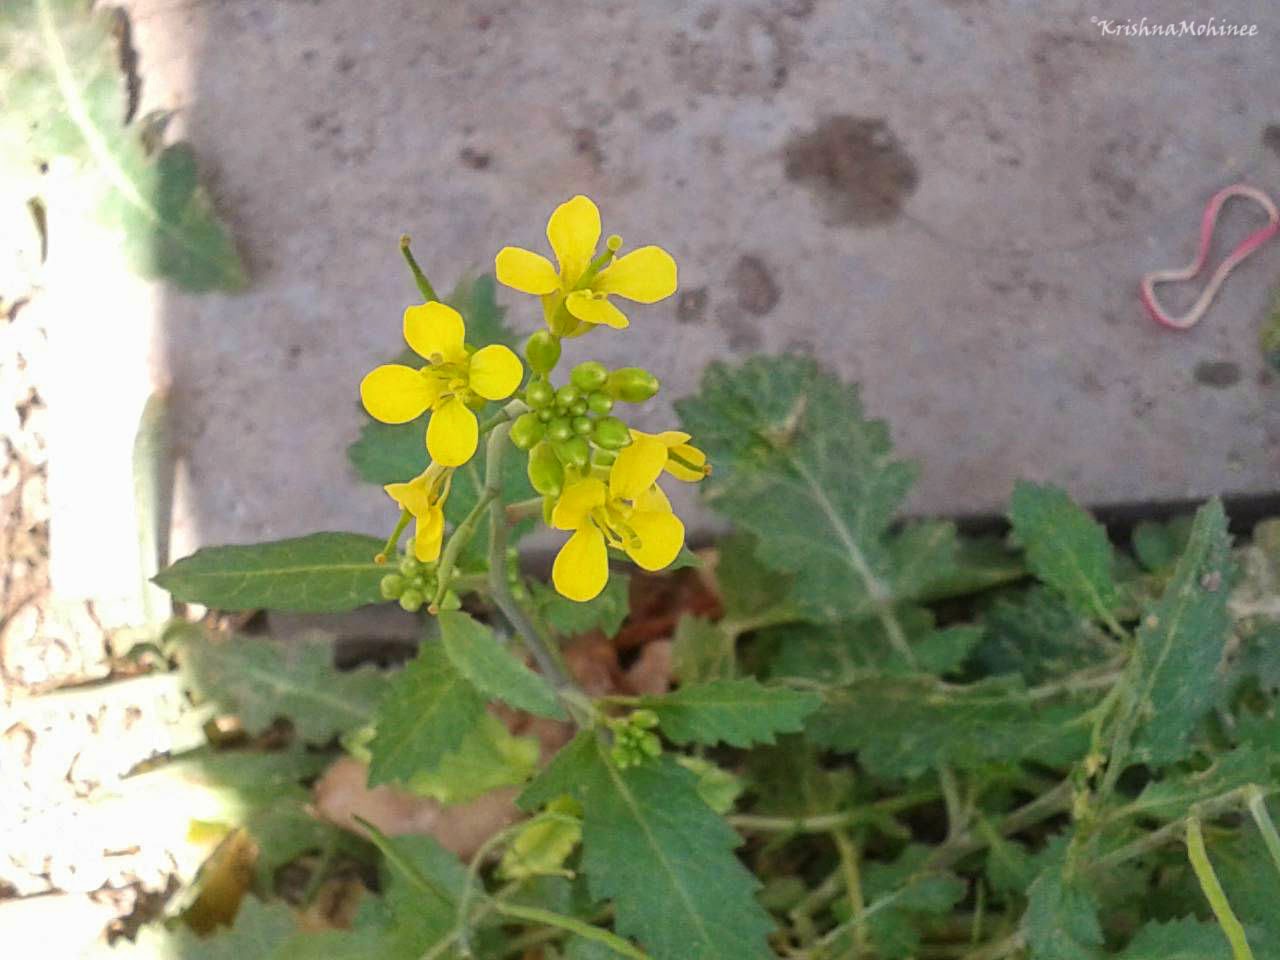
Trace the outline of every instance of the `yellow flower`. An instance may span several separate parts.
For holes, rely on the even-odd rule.
[[[641,303],[653,303],[672,295],[677,287],[677,268],[673,257],[659,246],[646,246],[614,259],[622,239],[611,235],[601,256],[595,256],[601,232],[599,209],[589,198],[579,195],[559,206],[548,220],[547,236],[559,264],[558,270],[542,255],[520,248],[505,246],[494,259],[498,281],[522,292],[540,296],[549,327],[555,335],[575,336],[601,324],[618,329],[628,327],[627,316],[607,298],[612,294]]]
[[[523,376],[523,367],[514,353],[504,345],[490,345],[471,353],[466,349],[464,320],[456,310],[434,300],[405,309],[403,322],[405,340],[414,351],[428,361],[420,370],[398,364],[382,365],[370,372],[361,383],[361,397],[366,410],[378,421],[394,424],[410,422],[429,408],[432,412],[426,434],[426,446],[435,462],[444,466],[459,466],[470,460],[478,444],[478,423],[473,409],[487,400],[504,400],[516,390]]]
[[[586,476],[566,484],[552,513],[552,526],[573,533],[557,554],[553,567],[553,581],[557,590],[572,601],[588,601],[599,594],[608,580],[608,545],[622,550],[641,568],[652,571],[664,568],[676,558],[684,542],[684,526],[672,512],[668,499],[655,484],[667,460],[667,448],[655,438],[643,436],[621,451],[610,470],[608,486],[597,476]]]
[[[454,470],[433,462],[424,473],[411,481],[386,485],[384,489],[393,500],[415,518],[414,554],[419,561],[426,563],[436,561],[440,555],[444,528],[443,506],[448,495]]]
[[[712,472],[705,453],[689,443],[690,435],[680,431],[665,431],[655,436],[632,429],[630,433],[634,441],[639,441],[643,438],[655,440],[662,444],[667,452],[667,458],[663,468],[678,480],[689,482],[699,482]]]

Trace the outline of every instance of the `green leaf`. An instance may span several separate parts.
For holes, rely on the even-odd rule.
[[[692,772],[698,778],[697,785],[698,793],[712,810],[722,815],[730,812],[737,800],[746,789],[746,783],[739,777],[705,759],[687,755],[677,755],[676,759],[679,764]]]
[[[1040,584],[1018,595],[1000,597],[991,604],[984,617],[985,636],[975,652],[975,661],[989,674],[1019,673],[1028,683],[1042,682],[1102,661],[1109,654],[1096,635],[1088,619],[1075,611],[1060,594]]]
[[[1098,904],[1093,894],[1083,885],[1069,884],[1063,879],[1061,866],[1055,864],[1045,869],[1028,890],[1028,904],[1023,919],[1023,929],[1033,960],[1084,960],[1100,956],[1103,936],[1098,917]]]
[[[1186,548],[1161,599],[1143,617],[1137,633],[1137,645],[1131,674],[1135,679],[1134,701],[1144,720],[1134,744],[1136,757],[1148,763],[1163,763],[1182,758],[1186,753],[1191,735],[1213,703],[1218,685],[1218,668],[1230,627],[1227,603],[1233,575],[1229,553],[1230,541],[1225,513],[1220,502],[1213,499],[1197,512]]]
[[[1163,923],[1154,920],[1144,925],[1118,955],[1119,960],[1231,960],[1232,955],[1229,944],[1221,930],[1216,924],[1188,917]]]
[[[823,621],[850,620],[886,612],[894,602],[914,597],[951,567],[956,544],[954,528],[948,524],[919,525],[891,538],[889,528],[916,475],[913,465],[892,459],[888,430],[883,422],[865,419],[857,390],[822,372],[810,358],[755,357],[736,370],[715,363],[705,372],[701,393],[676,404],[685,429],[694,435],[716,468],[704,485],[710,503],[758,541],[758,558],[773,570],[795,575],[790,599],[806,617]]]
[[[912,646],[920,668],[939,675],[943,675],[957,672],[982,640],[984,634],[981,627],[973,625],[957,625],[945,629],[933,630]]]
[[[1014,490],[1009,515],[1015,533],[1025,547],[1027,563],[1037,577],[1063,595],[1075,611],[1085,616],[1103,618],[1111,617],[1119,599],[1113,578],[1115,558],[1104,528],[1073,502],[1063,490],[1052,486],[1019,482]]]
[[[500,644],[491,630],[461,611],[444,611],[439,616],[443,649],[459,674],[488,696],[500,699],[514,708],[554,719],[565,720],[569,719],[554,690],[544,678],[531,670]]]
[[[169,960],[179,957],[183,960],[280,960],[282,947],[297,928],[292,913],[286,905],[281,903],[266,904],[252,896],[243,899],[233,927],[221,930],[208,937],[199,937],[186,926],[179,925],[171,931],[159,924],[144,926],[140,931],[135,943],[116,946],[103,956],[118,956],[127,960]]]
[[[822,699],[815,694],[782,687],[765,687],[753,678],[718,680],[682,688],[663,696],[643,697],[640,705],[658,714],[662,732],[675,743],[712,745],[723,743],[744,748],[756,743],[773,743],[776,734],[796,732],[802,729],[804,719],[822,706]]]
[[[616,635],[629,613],[629,599],[630,577],[625,574],[611,574],[603,591],[594,599],[584,602],[569,600],[547,585],[536,581],[530,584],[537,611],[543,620],[559,635],[571,637],[599,630],[608,638]]]
[[[809,721],[809,733],[816,743],[840,751],[857,751],[861,763],[877,777],[912,777],[946,762],[962,769],[1032,758],[1047,763],[1064,763],[1083,755],[1087,745],[1088,728],[1080,722],[1084,707],[1067,703],[1047,704],[1033,701],[1021,685],[1007,680],[989,680],[962,686],[942,684],[932,677],[891,676],[867,676],[847,686],[829,691],[827,705]]]
[[[454,752],[447,753],[433,770],[420,772],[411,778],[408,785],[415,793],[432,797],[446,805],[466,802],[497,788],[526,782],[536,770],[539,757],[539,744],[535,738],[513,736],[501,721],[486,713],[478,724],[464,737]]]
[[[1145,816],[1167,821],[1184,817],[1195,804],[1251,783],[1265,784],[1273,781],[1274,759],[1252,746],[1246,745],[1215,756],[1210,766],[1202,770],[1166,769],[1163,779],[1148,782],[1138,797],[1122,808],[1126,814]]]
[[[787,599],[791,589],[791,579],[762,563],[757,555],[757,539],[747,533],[731,533],[718,543],[715,575],[724,609],[724,617],[730,624],[747,625],[766,619],[774,619],[788,608]]]
[[[1151,572],[1161,572],[1173,567],[1186,545],[1192,521],[1190,516],[1181,516],[1167,522],[1143,521],[1136,525],[1132,534],[1133,552],[1143,567]]]
[[[485,273],[477,276],[473,279],[462,278],[445,300],[464,317],[467,342],[477,347],[495,344],[503,344],[518,352],[520,336],[505,323],[506,308],[498,304],[496,298],[497,286],[493,275]]]
[[[607,749],[592,732],[583,734],[561,752],[546,773],[520,799],[524,806],[570,792],[584,809],[582,862],[593,896],[614,900],[616,930],[620,935],[637,939],[656,960],[765,960],[773,955],[764,941],[773,924],[752,896],[759,885],[732,853],[740,839],[698,796],[696,776],[666,756],[620,771],[610,760]]]
[[[439,643],[423,644],[418,656],[390,681],[389,688],[375,715],[376,733],[369,745],[370,755],[369,785],[395,781],[407,783],[420,773],[430,774],[437,770],[447,754],[454,752],[485,715],[485,701],[475,687],[460,674]]]
[[[928,850],[913,844],[892,864],[869,862],[865,870],[864,893],[869,901],[863,923],[867,937],[875,947],[877,956],[889,960],[905,960],[918,954],[923,932],[928,928],[929,921],[949,913],[966,894],[966,883],[954,874],[919,872]],[[853,927],[832,946],[839,956],[854,946]],[[851,918],[851,910],[846,899],[837,906],[837,917],[843,921]]]
[[[351,533],[317,533],[303,537],[253,545],[206,547],[166,568],[155,577],[155,582],[178,600],[224,610],[248,610],[265,609],[306,612],[341,612],[365,605],[384,602],[378,587],[388,568],[373,561],[384,545],[375,538]]]
[[[684,685],[701,683],[727,675],[734,659],[732,638],[717,624],[703,617],[685,613],[678,621],[673,641],[673,671],[677,679]]]
[[[229,232],[215,217],[206,194],[199,184],[194,156],[186,144],[173,144],[154,153],[147,140],[164,126],[160,121],[126,124],[130,84],[138,82],[121,71],[121,13],[77,0],[20,0],[6,4],[0,19],[0,117],[0,158],[30,171],[64,157],[72,162],[76,188],[92,201],[105,225],[120,232],[124,251],[136,269],[145,276],[166,279],[191,292],[241,289],[248,279]],[[57,189],[71,189],[64,180]]]
[[[273,640],[235,635],[221,642],[206,634],[185,641],[182,646],[182,665],[190,688],[199,698],[216,703],[221,710],[236,715],[250,734],[261,732],[281,717],[287,717],[304,740],[322,742],[369,722],[378,699],[386,689],[385,675],[371,668],[339,673],[333,665],[333,639],[324,633],[310,633],[284,644]]]
[[[509,879],[525,879],[536,876],[551,875],[567,875],[564,864],[581,840],[580,810],[575,800],[565,797],[550,805],[547,811],[527,821],[508,847],[499,866],[500,875]]]

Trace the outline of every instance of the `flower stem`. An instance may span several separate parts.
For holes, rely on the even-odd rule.
[[[397,551],[400,538],[411,517],[411,512],[407,508],[401,510],[401,514],[393,531],[382,550],[375,558],[375,562],[384,563]]]
[[[401,252],[409,267],[420,292],[426,301],[434,301],[438,300],[436,293],[414,257],[410,249],[410,238],[407,234],[401,236],[400,241]]]
[[[438,567],[436,593],[431,604],[430,613],[437,613],[446,593],[450,587],[458,556],[462,549],[474,536],[479,521],[497,494],[485,487],[472,509],[451,535],[442,553]]]
[[[1208,857],[1201,830],[1199,819],[1193,816],[1189,818],[1186,827],[1186,843],[1190,862],[1202,889],[1219,924],[1231,945],[1234,960],[1254,960],[1254,955],[1250,947],[1243,927],[1233,911]]]
[[[1265,802],[1265,793],[1259,788],[1255,786],[1247,790],[1246,795],[1248,806],[1251,814],[1262,835],[1276,869],[1280,872],[1280,835],[1267,810]]]
[[[490,495],[489,590],[492,600],[530,652],[543,676],[552,684],[569,714],[580,727],[590,725],[589,701],[569,675],[556,649],[540,627],[512,595],[506,576],[507,527],[504,504],[501,498],[501,465],[511,421],[505,421],[495,426],[488,438],[486,452],[485,494]]]

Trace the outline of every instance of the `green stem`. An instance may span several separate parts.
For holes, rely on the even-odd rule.
[[[749,832],[776,833],[799,833],[810,834],[825,833],[857,825],[878,823],[895,813],[935,801],[940,794],[936,789],[930,789],[887,798],[864,806],[828,814],[792,818],[746,814],[732,816],[728,818],[730,825],[737,829]]]
[[[465,546],[472,539],[481,518],[499,492],[489,490],[487,485],[472,509],[452,533],[442,553],[437,571],[437,589],[429,611],[436,614],[450,586],[458,555]]]
[[[832,838],[838,850],[852,917],[862,916],[866,908],[862,890],[859,859],[859,851],[846,831],[837,830],[832,832]],[[866,931],[861,924],[853,929],[854,957],[860,957],[867,949]]]
[[[414,257],[410,249],[410,237],[403,234],[400,240],[400,249],[412,273],[419,291],[426,301],[434,301],[438,300],[436,293]]]
[[[494,908],[504,916],[558,928],[576,935],[605,945],[618,954],[636,960],[650,960],[648,955],[635,947],[628,941],[611,932],[584,922],[575,918],[544,909],[514,904],[498,902]]]
[[[505,510],[506,522],[514,524],[526,519],[542,516],[543,506],[543,497],[535,497],[523,501],[507,504]]]
[[[504,505],[501,499],[501,464],[510,428],[510,422],[502,422],[493,429],[487,441],[485,492],[494,494],[490,500],[489,587],[491,598],[533,657],[541,673],[553,686],[569,714],[581,728],[590,724],[589,700],[572,679],[550,640],[513,596],[506,575],[507,526]]]
[[[375,559],[375,562],[385,563],[390,556],[397,552],[399,540],[411,518],[411,512],[405,507],[401,512],[395,528],[381,551]]]
[[[1247,802],[1251,814],[1262,835],[1276,869],[1280,872],[1280,835],[1266,808],[1265,793],[1259,788],[1255,786],[1246,791]]]
[[[1198,818],[1192,817],[1188,819],[1186,826],[1186,844],[1191,865],[1214,914],[1231,946],[1234,960],[1254,960],[1254,955],[1250,947],[1243,927],[1233,911],[1208,857]]]

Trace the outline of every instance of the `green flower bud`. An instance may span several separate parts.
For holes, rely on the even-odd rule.
[[[551,404],[554,399],[555,391],[551,384],[543,378],[531,382],[526,389],[525,398],[530,407],[537,409],[541,409]]]
[[[536,413],[526,412],[520,416],[514,421],[510,433],[511,442],[518,448],[525,451],[529,450],[542,439],[546,429]]]
[[[569,439],[573,434],[573,429],[571,421],[565,417],[560,417],[551,421],[547,426],[546,434],[549,440],[556,441],[564,441]]]
[[[399,561],[399,572],[406,577],[412,577],[419,573],[422,568],[422,564],[411,554],[407,554]]]
[[[609,371],[603,364],[597,361],[587,361],[576,365],[571,374],[571,382],[585,394],[602,388],[609,376]]]
[[[652,710],[643,708],[634,711],[629,715],[629,720],[632,725],[645,729],[655,729],[659,724],[659,716]]]
[[[581,469],[586,467],[589,462],[591,453],[590,447],[586,439],[581,436],[575,436],[562,442],[554,442],[553,446],[558,457],[565,466],[571,466]]]
[[[615,401],[606,393],[597,391],[590,394],[587,399],[588,410],[592,413],[598,415],[605,415],[609,414],[613,407]]]
[[[662,751],[662,747],[661,742],[657,736],[652,733],[645,732],[639,740],[639,745],[640,749],[644,755],[650,758],[655,758],[661,755]]]
[[[553,406],[548,406],[536,412],[537,416],[540,421],[544,423],[548,423],[555,418],[556,412]]]
[[[382,597],[387,600],[398,599],[405,589],[405,582],[404,577],[398,574],[388,574],[381,579],[380,584],[380,592]]]
[[[580,397],[569,406],[569,413],[574,416],[582,416],[586,414],[588,409],[588,405],[586,399]]]
[[[605,389],[615,399],[630,403],[641,403],[656,395],[660,387],[660,382],[652,373],[637,367],[618,369],[609,375]]]
[[[556,390],[556,405],[561,408],[567,410],[571,404],[577,400],[580,395],[578,389],[571,384],[567,384]]]
[[[554,509],[556,505],[556,501],[554,497],[548,496],[543,498],[542,509],[543,520],[546,526],[551,527]]]
[[[628,445],[631,441],[629,429],[624,422],[614,416],[606,416],[595,421],[592,433],[592,437],[597,445],[608,450],[616,450]]]
[[[593,465],[604,468],[611,467],[618,456],[614,451],[598,448],[594,451],[592,461]]]
[[[560,358],[561,352],[560,340],[548,330],[542,328],[530,337],[525,346],[525,356],[530,366],[536,373],[544,375],[553,370]]]
[[[534,490],[545,497],[558,497],[564,484],[564,468],[559,458],[549,442],[543,441],[534,447],[530,452],[528,466],[528,478]]]
[[[400,606],[407,612],[415,612],[419,610],[425,601],[425,597],[422,591],[410,588],[404,591],[399,600]]]
[[[593,428],[593,424],[591,420],[585,416],[575,416],[571,422],[571,426],[575,434],[582,435],[589,434]]]

